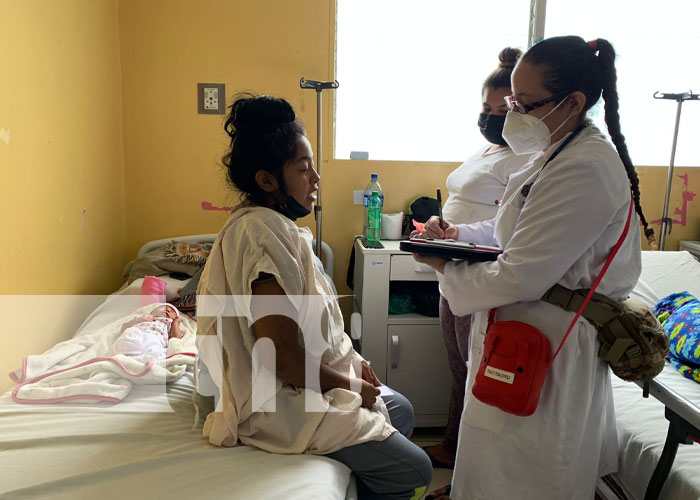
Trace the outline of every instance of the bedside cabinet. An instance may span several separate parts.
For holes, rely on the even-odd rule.
[[[415,427],[444,426],[447,422],[451,379],[439,319],[413,313],[393,315],[389,313],[389,292],[391,282],[437,281],[435,271],[415,261],[411,254],[399,250],[399,241],[381,241],[385,249],[368,249],[363,246],[360,239],[355,239],[354,312],[360,313],[361,321],[359,344],[361,355],[372,363],[373,369],[382,382],[406,396],[414,406]]]
[[[681,251],[685,250],[692,254],[697,260],[700,260],[700,241],[679,241],[679,248]]]

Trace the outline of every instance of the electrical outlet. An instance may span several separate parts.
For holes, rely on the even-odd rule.
[[[218,101],[219,101],[218,88],[204,88],[204,110],[215,110],[219,108]]]
[[[225,114],[225,84],[198,83],[198,114]]]

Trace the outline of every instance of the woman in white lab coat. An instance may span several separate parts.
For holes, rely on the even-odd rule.
[[[506,47],[499,54],[499,65],[485,80],[482,87],[482,111],[479,116],[478,126],[487,143],[449,175],[446,182],[449,196],[443,208],[443,218],[453,224],[466,224],[491,219],[495,216],[509,177],[523,167],[531,155],[516,155],[503,139],[502,132],[507,109],[504,98],[512,93],[510,86],[511,73],[522,52],[518,49]],[[441,296],[440,305],[440,320],[451,377],[451,383],[448,420],[442,442],[425,448],[435,467],[453,468],[456,452],[460,418],[462,413],[467,371],[468,350],[471,315],[461,316],[453,314],[446,299]]]
[[[481,360],[489,311],[496,307],[496,320],[518,320],[538,328],[556,349],[575,314],[539,300],[556,283],[571,289],[590,288],[622,232],[627,219],[632,190],[636,210],[627,237],[596,291],[616,300],[625,299],[637,281],[641,266],[639,220],[651,237],[639,203],[638,180],[620,130],[613,46],[603,38],[587,43],[577,36],[548,38],[526,51],[512,74],[513,96],[506,99],[509,109],[502,134],[515,153],[539,153],[523,170],[511,177],[494,220],[457,227],[450,225],[444,233],[435,222],[425,229],[433,238],[456,234],[460,240],[500,246],[504,251],[497,261],[472,265],[416,256],[417,260],[433,266],[439,273],[441,291],[455,314],[473,314],[470,360]],[[617,470],[617,441],[609,368],[599,357],[595,328],[581,317],[547,375],[536,412],[528,417],[516,416],[478,401],[471,392],[479,361],[469,373],[451,493],[452,499],[593,499],[597,478]],[[613,146],[585,116],[602,95],[605,102],[605,119]],[[546,161],[568,140],[564,148],[545,166]]]

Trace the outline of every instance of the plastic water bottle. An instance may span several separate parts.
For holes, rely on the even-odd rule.
[[[383,192],[377,180],[378,178],[378,174],[374,173],[371,176],[371,181],[367,186],[364,191],[363,200],[364,211],[363,226],[363,235],[368,239],[368,219],[369,221],[368,209],[372,194],[375,190],[378,193],[380,202],[383,208],[383,203],[384,199]]]
[[[370,199],[368,208],[367,239],[369,241],[379,241],[381,238],[381,223],[382,203],[379,197],[379,193],[377,191],[373,191]]]

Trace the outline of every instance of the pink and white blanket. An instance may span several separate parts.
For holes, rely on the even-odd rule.
[[[40,404],[66,402],[87,402],[104,401],[118,403],[128,395],[133,384],[163,384],[174,381],[184,374],[188,365],[192,365],[197,353],[195,343],[195,321],[181,314],[181,329],[185,335],[180,339],[172,338],[168,343],[166,358],[154,361],[140,357],[116,353],[114,346],[124,323],[136,317],[148,314],[161,304],[149,304],[96,330],[59,343],[42,354],[24,357],[21,369],[10,373],[10,377],[16,384],[11,394],[13,401],[26,404]]]

